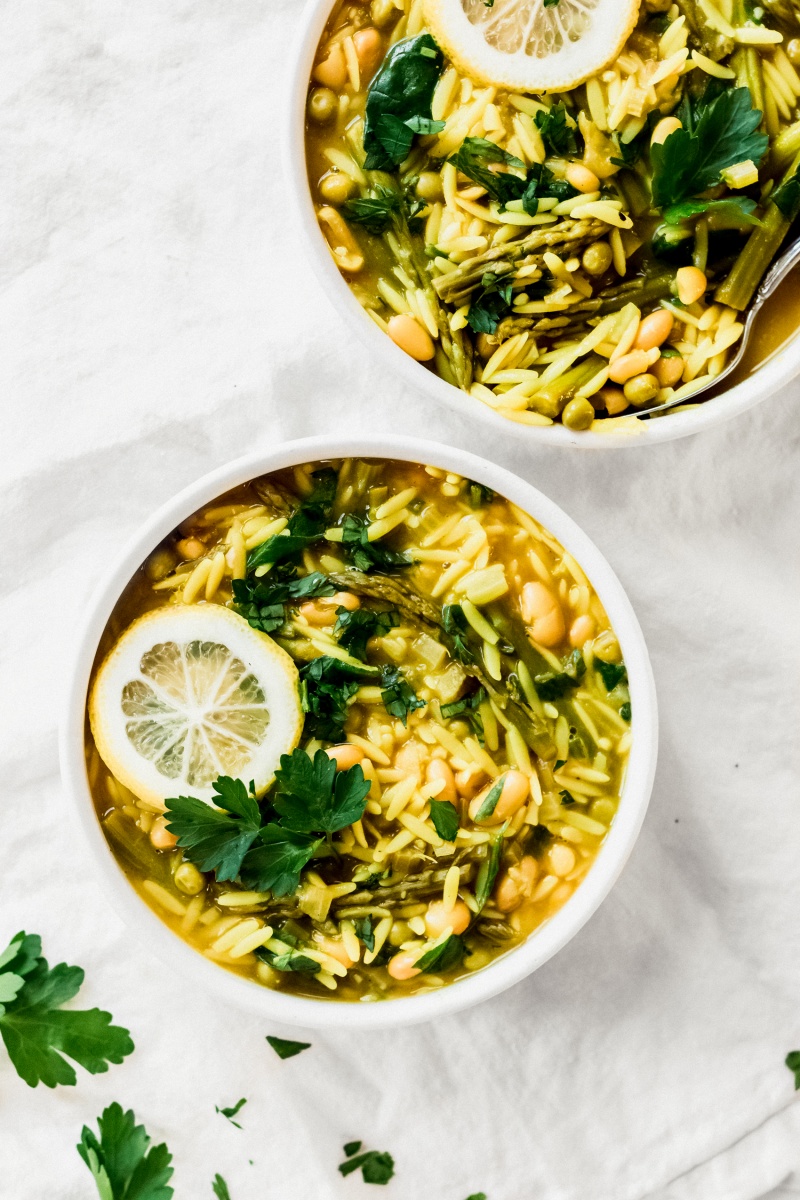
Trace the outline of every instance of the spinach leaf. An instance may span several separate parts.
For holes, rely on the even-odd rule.
[[[323,573],[315,572],[293,579],[273,581],[271,575],[262,581],[253,577],[232,580],[234,610],[244,617],[252,627],[266,633],[271,633],[282,625],[286,619],[285,604],[335,594],[335,588]]]
[[[580,135],[575,127],[568,124],[566,107],[562,100],[547,110],[540,110],[535,113],[534,122],[540,133],[546,150],[555,155],[575,154],[578,152]]]
[[[247,574],[251,573],[261,566],[295,558],[309,545],[320,538],[328,522],[335,497],[337,481],[336,472],[330,468],[324,468],[312,475],[315,482],[314,491],[291,516],[285,529],[267,540],[247,555]]]
[[[586,672],[586,666],[581,651],[575,649],[564,662],[560,672],[547,671],[534,677],[534,685],[537,693],[543,701],[552,701],[561,697],[570,689],[576,687]]]
[[[491,334],[495,332],[500,321],[512,311],[512,282],[491,272],[485,272],[481,279],[480,287],[473,295],[467,317],[468,323],[473,332]]]
[[[339,644],[344,647],[351,656],[365,660],[367,643],[371,638],[385,636],[393,628],[400,624],[400,616],[397,610],[378,611],[365,608],[351,611],[342,606],[337,609],[337,620],[333,632],[338,638]]]
[[[421,972],[426,973],[436,970],[444,971],[460,963],[466,953],[466,947],[462,937],[452,933],[445,941],[425,952],[414,964]]]
[[[369,522],[364,517],[347,513],[342,523],[342,545],[348,554],[354,566],[366,574],[373,568],[379,568],[384,572],[410,565],[411,561],[404,553],[380,545],[378,541],[370,541],[368,535]]]
[[[433,798],[429,801],[431,821],[438,835],[446,842],[454,842],[459,826],[459,818],[457,810],[451,802]]]
[[[366,105],[364,134],[365,170],[389,170],[403,162],[410,152],[415,134],[439,132],[445,124],[431,120],[431,106],[434,90],[444,63],[443,55],[429,33],[399,41],[390,49],[369,88]]]
[[[306,735],[329,741],[341,740],[347,715],[347,701],[355,694],[363,678],[378,675],[378,669],[365,665],[360,669],[331,656],[326,655],[318,657],[300,669],[301,693],[301,704],[306,715],[304,728]]]
[[[427,701],[419,699],[398,668],[393,666],[383,667],[381,682],[382,688],[381,697],[387,712],[401,720],[405,727],[408,714],[425,706]]]

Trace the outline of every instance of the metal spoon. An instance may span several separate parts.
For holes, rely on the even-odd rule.
[[[672,398],[656,407],[636,409],[630,414],[638,417],[663,411],[679,404],[695,402],[696,398],[711,387],[715,387],[735,370],[743,358],[756,316],[764,303],[774,292],[800,260],[800,236],[789,247],[780,258],[775,261],[764,277],[750,305],[736,353],[720,373],[695,391],[677,398]]]

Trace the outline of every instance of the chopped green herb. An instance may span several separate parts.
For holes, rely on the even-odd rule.
[[[348,222],[362,225],[370,232],[377,235],[384,233],[392,222],[393,217],[397,216],[402,206],[402,197],[401,193],[378,185],[373,196],[349,200],[342,208],[342,213]]]
[[[43,956],[40,936],[19,932],[0,955],[0,1033],[11,1061],[19,1076],[32,1088],[42,1083],[47,1087],[76,1084],[76,1072],[63,1056],[68,1057],[92,1074],[106,1073],[109,1063],[118,1064],[135,1049],[128,1030],[111,1024],[112,1014],[98,1009],[64,1011],[61,1006],[77,994],[84,980],[84,970],[62,963],[51,968]]]
[[[494,500],[495,494],[494,490],[485,485],[473,481],[467,480],[467,493],[470,505],[473,509],[477,509],[486,506]]]
[[[567,110],[562,100],[547,110],[540,110],[536,112],[534,119],[547,151],[554,155],[576,154],[579,148],[578,141],[579,135],[574,125],[568,122]]]
[[[308,546],[319,539],[327,526],[336,492],[337,473],[328,467],[312,474],[315,484],[314,491],[307,499],[291,516],[285,529],[280,533],[273,536],[249,553],[247,557],[247,574],[251,573],[261,566],[295,558]]]
[[[562,789],[559,794],[561,798],[561,804],[564,806],[569,806],[575,804],[575,798],[568,790]]]
[[[280,972],[297,972],[311,974],[317,974],[321,969],[319,962],[304,955],[299,951],[293,949],[284,953],[278,954],[263,947],[259,947],[254,951],[255,955],[274,969]]]
[[[755,201],[745,197],[735,196],[717,200],[687,200],[664,209],[663,216],[666,225],[677,225],[698,215],[707,214],[725,218],[742,226],[759,226],[762,222],[753,215],[756,205]]]
[[[454,842],[459,826],[459,818],[457,810],[451,802],[433,798],[429,801],[430,807],[430,815],[431,821],[438,835],[446,842]]]
[[[476,333],[493,334],[501,320],[511,312],[512,304],[512,284],[510,280],[506,281],[491,272],[485,272],[482,277],[480,287],[473,295],[467,317],[470,328]]]
[[[431,120],[431,102],[445,60],[430,34],[425,34],[401,40],[390,48],[369,88],[366,105],[363,143],[366,156],[365,170],[388,170],[404,161],[411,149],[415,134],[439,132],[445,125]]]
[[[402,724],[406,725],[408,714],[425,706],[427,701],[419,699],[398,668],[394,666],[388,666],[383,668],[381,683],[382,688],[381,697],[387,712],[391,715],[401,720]]]
[[[794,1074],[794,1078],[795,1090],[800,1090],[800,1051],[795,1050],[790,1052],[786,1057],[785,1062],[786,1067]]]
[[[280,816],[282,828],[298,833],[331,834],[360,820],[363,815],[370,784],[365,778],[361,766],[357,764],[345,770],[337,770],[335,761],[322,749],[318,749],[312,760],[304,750],[297,748],[289,755],[282,755],[275,777],[276,790],[271,802]]]
[[[224,1107],[222,1108],[215,1106],[215,1111],[229,1120],[232,1125],[241,1130],[241,1125],[234,1119],[247,1102],[246,1098],[242,1098],[234,1105],[230,1107]]]
[[[487,694],[484,688],[480,687],[477,691],[465,698],[441,706],[440,711],[443,718],[448,719],[460,716],[467,720],[481,743],[483,745],[483,722],[479,710],[481,705],[487,698]]]
[[[621,682],[627,682],[627,672],[624,663],[617,664],[605,662],[599,659],[595,659],[595,666],[602,679],[606,689],[609,693]]]
[[[442,608],[442,619],[444,631],[451,638],[451,655],[458,661],[462,663],[469,663],[473,661],[473,655],[466,641],[466,636],[469,626],[462,608],[456,604],[444,604]]]
[[[467,1200],[487,1200],[487,1195],[483,1192],[479,1193],[475,1193],[468,1197],[467,1196]],[[558,3],[558,0],[550,0],[550,3]],[[548,6],[548,0],[544,0],[546,6]]]
[[[632,715],[631,702],[625,702],[620,706],[619,713],[623,720],[630,722]]]
[[[785,218],[790,221],[794,221],[800,212],[800,179],[796,173],[779,185],[770,198]]]
[[[89,1169],[96,1185],[100,1200],[172,1200],[175,1191],[168,1185],[173,1173],[171,1165],[172,1157],[165,1143],[153,1146],[144,1126],[136,1125],[133,1110],[124,1111],[119,1103],[115,1102],[107,1106],[98,1119],[98,1134],[85,1125],[82,1130],[80,1142],[77,1146],[78,1153]]]
[[[347,1157],[350,1157],[358,1152],[362,1145],[361,1140],[347,1143],[343,1147],[343,1151]]]
[[[370,542],[368,535],[369,522],[364,518],[348,512],[342,523],[342,546],[348,553],[353,564],[358,570],[367,573],[374,568],[380,568],[383,572],[409,566],[411,561],[406,554],[381,545],[379,540]]]
[[[378,675],[378,669],[367,666],[356,667],[331,656],[324,655],[314,659],[300,670],[302,708],[306,715],[304,729],[306,736],[334,742],[341,740],[347,715],[347,702],[358,690],[359,684],[365,677]]]
[[[229,1189],[225,1179],[217,1172],[212,1183],[212,1189],[217,1200],[231,1200]]]
[[[301,871],[322,846],[322,839],[315,839],[304,833],[295,832],[271,821],[261,830],[257,844],[253,846],[244,859],[241,871],[241,880],[245,887],[260,891],[270,891],[275,898],[294,893],[299,884]]]
[[[394,1174],[394,1160],[388,1152],[380,1152],[372,1150],[353,1156],[349,1155],[347,1161],[339,1165],[338,1169],[342,1175],[346,1176],[361,1168],[364,1183],[386,1185]],[[349,1143],[343,1148],[348,1155],[348,1147],[355,1147],[360,1148],[361,1142],[356,1143]]]
[[[423,973],[447,970],[461,962],[466,951],[465,943],[460,935],[451,934],[446,940],[433,947],[416,960],[415,967]]]
[[[534,677],[534,686],[539,697],[545,701],[552,701],[561,697],[570,689],[576,687],[586,672],[586,666],[581,651],[576,649],[564,661],[560,672],[548,671]]]
[[[342,606],[336,609],[337,618],[333,634],[338,637],[339,644],[343,646],[352,657],[366,659],[367,642],[374,637],[383,637],[400,624],[400,614],[395,610],[378,611],[366,608],[361,608],[351,611]]]
[[[508,153],[488,139],[476,137],[467,137],[451,161],[460,172],[484,187],[491,198],[502,206],[522,197],[527,185],[526,179],[509,171],[494,171],[491,166],[500,164],[515,169],[524,170],[524,164],[520,159]]]
[[[669,135],[663,143],[651,146],[651,159],[653,170],[653,203],[662,210],[697,196],[719,183],[724,169],[747,160],[759,163],[768,147],[768,136],[757,131],[763,114],[753,107],[750,90],[746,87],[725,87],[714,79],[699,96],[686,94],[676,115],[683,126]]]
[[[375,940],[371,917],[367,916],[356,921],[354,925],[356,935],[365,946],[368,951],[373,951],[375,947]]]
[[[252,627],[266,633],[272,633],[286,621],[285,604],[334,594],[336,590],[323,573],[315,572],[298,578],[273,583],[270,576],[261,581],[251,577],[233,580],[232,585],[235,611],[244,617]]]
[[[266,1040],[280,1058],[284,1060],[291,1058],[299,1054],[311,1046],[311,1043],[307,1043],[286,1039],[271,1035],[267,1035]]]
[[[538,212],[539,200],[545,198],[556,198],[559,202],[577,195],[577,190],[565,180],[560,180],[543,164],[534,164],[528,171],[525,189],[522,196],[523,207],[525,212],[532,216]],[[529,297],[532,293],[530,287],[526,286]]]
[[[554,770],[558,770],[558,769],[566,764],[566,760],[562,759],[557,759],[554,765]]]

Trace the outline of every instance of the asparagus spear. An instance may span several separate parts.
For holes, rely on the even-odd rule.
[[[704,53],[715,61],[719,61],[729,56],[734,48],[734,44],[732,40],[714,29],[710,25],[704,12],[697,0],[677,0],[678,7],[686,19],[688,27]]]

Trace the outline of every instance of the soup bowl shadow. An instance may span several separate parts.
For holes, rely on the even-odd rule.
[[[653,676],[643,635],[629,600],[609,564],[585,533],[553,502],[521,478],[474,454],[420,439],[351,437],[302,439],[248,455],[211,472],[167,502],[145,524],[120,555],[89,604],[84,626],[78,637],[60,733],[61,774],[73,815],[112,905],[134,934],[173,968],[226,1002],[288,1025],[311,1027],[385,1028],[429,1020],[484,1001],[523,979],[558,952],[590,918],[617,880],[637,838],[647,808],[655,772],[658,736],[657,707]],[[428,993],[370,1003],[319,1000],[280,993],[224,969],[189,946],[143,902],[118,865],[100,827],[89,786],[85,750],[86,704],[92,669],[104,629],[123,590],[148,555],[186,518],[224,493],[260,475],[312,461],[347,457],[390,459],[434,465],[490,487],[538,520],[581,565],[604,607],[620,643],[628,671],[632,705],[632,746],[617,815],[588,875],[563,907],[519,945],[472,975]]]
[[[289,66],[287,85],[288,100],[283,121],[283,160],[292,200],[289,207],[298,235],[321,287],[357,337],[364,343],[386,371],[402,378],[410,387],[469,421],[483,422],[504,431],[518,442],[540,446],[567,447],[595,450],[644,447],[688,436],[711,428],[751,408],[770,397],[800,373],[800,337],[794,337],[773,354],[756,372],[694,408],[639,422],[639,433],[573,431],[558,422],[550,426],[526,426],[503,417],[485,404],[457,388],[405,353],[368,317],[335,264],[318,223],[310,189],[306,163],[305,134],[307,93],[316,50],[334,5],[331,0],[310,0],[303,14]]]

